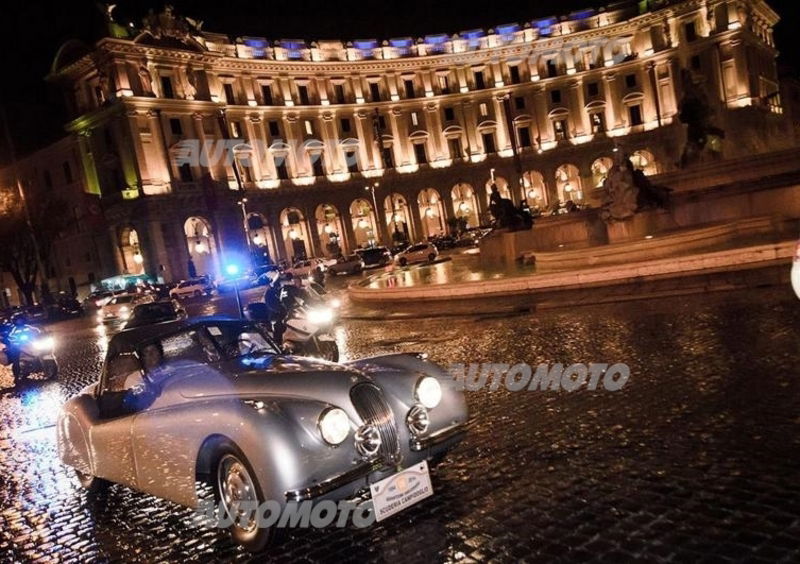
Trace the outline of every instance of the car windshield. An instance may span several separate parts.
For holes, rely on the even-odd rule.
[[[219,325],[211,325],[207,327],[209,334],[223,354],[228,360],[255,355],[276,355],[281,351],[267,338],[261,332],[255,325],[224,324]]]
[[[134,300],[134,296],[119,296],[113,299],[112,302],[113,305],[130,303]]]

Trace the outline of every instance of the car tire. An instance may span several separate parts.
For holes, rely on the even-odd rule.
[[[402,267],[406,267],[408,264],[408,260],[405,258],[401,258],[399,262],[400,266]]]
[[[56,379],[58,375],[58,366],[56,360],[45,360],[42,364],[43,372],[46,379],[51,380]]]
[[[428,255],[428,258],[429,262],[434,262],[436,259],[436,255],[432,253]]]
[[[85,474],[76,469],[74,470],[75,474],[82,488],[90,494],[99,494],[107,490],[112,483],[108,481],[89,474]]]
[[[24,372],[20,362],[18,360],[12,363],[12,373],[16,383],[22,380],[27,376]]]
[[[227,512],[231,511],[228,505],[232,496],[241,501],[253,501],[258,507],[264,503],[263,494],[254,471],[244,455],[236,446],[231,443],[226,442],[219,445],[212,468],[213,474],[213,485],[216,502]],[[263,552],[268,546],[274,537],[274,528],[260,528],[256,521],[252,526],[242,527],[238,518],[229,526],[229,531],[234,542],[240,545],[249,552],[255,554]],[[253,499],[245,499],[245,495]]]

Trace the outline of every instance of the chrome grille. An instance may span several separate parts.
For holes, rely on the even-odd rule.
[[[373,425],[378,431],[381,439],[381,444],[378,454],[387,462],[396,462],[399,455],[399,443],[394,415],[392,409],[385,399],[381,390],[373,384],[367,383],[355,385],[351,390],[350,395],[354,407],[365,424]]]

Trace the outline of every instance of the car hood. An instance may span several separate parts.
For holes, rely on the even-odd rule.
[[[244,357],[243,358],[212,365],[203,365],[201,370],[190,370],[191,376],[180,380],[180,395],[188,399],[234,396],[245,398],[297,398],[314,400],[335,404],[349,398],[349,391],[356,383],[369,380],[364,374],[354,369],[316,359],[281,356]]]

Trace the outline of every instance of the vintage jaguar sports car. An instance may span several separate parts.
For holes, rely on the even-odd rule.
[[[201,318],[130,329],[112,337],[100,380],[65,403],[57,425],[59,454],[63,463],[74,468],[82,486],[95,492],[113,481],[193,508],[199,504],[196,481],[209,482],[225,510],[236,511],[236,501],[289,503],[295,501],[368,499],[371,485],[424,463],[435,464],[464,437],[468,416],[465,399],[449,375],[422,355],[397,354],[338,364],[313,359],[284,356],[255,323],[227,318]],[[254,553],[265,549],[272,531],[258,527],[256,521],[238,520],[230,527],[234,540]]]

